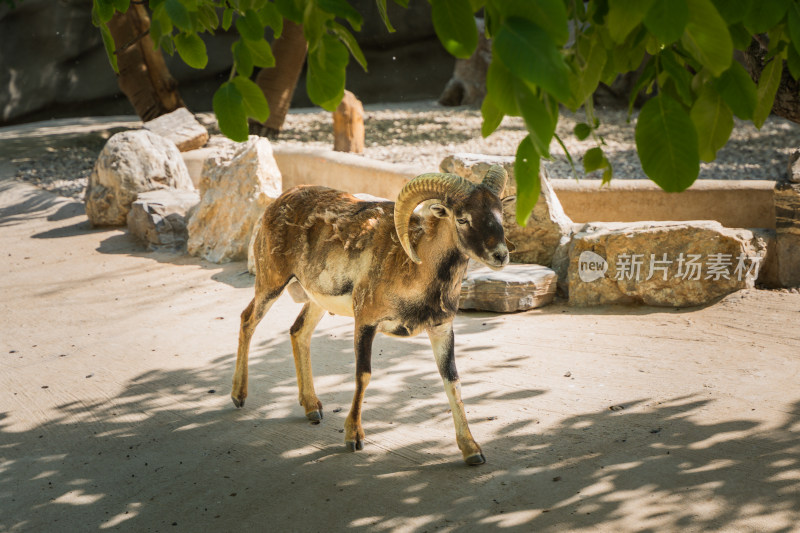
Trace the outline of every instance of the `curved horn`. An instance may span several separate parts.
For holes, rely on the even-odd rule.
[[[492,193],[500,198],[507,182],[507,173],[504,168],[500,165],[495,164],[490,167],[482,182]]]
[[[422,261],[417,255],[410,242],[409,231],[410,218],[413,211],[422,201],[433,199],[444,199],[448,197],[460,199],[466,197],[474,187],[472,183],[454,174],[430,173],[418,176],[407,183],[400,192],[396,201],[394,213],[395,227],[402,246],[409,258],[419,265]]]

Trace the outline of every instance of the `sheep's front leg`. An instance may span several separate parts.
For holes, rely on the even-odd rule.
[[[442,378],[452,413],[456,432],[457,443],[465,462],[469,465],[477,465],[485,463],[485,458],[480,447],[475,441],[469,429],[460,391],[460,382],[455,364],[454,349],[454,337],[451,322],[427,329],[427,331],[434,353],[439,371]]]
[[[357,325],[354,338],[356,361],[356,387],[351,409],[345,423],[345,444],[350,451],[363,450],[363,441],[365,437],[361,421],[362,404],[365,391],[371,376],[371,352],[376,330],[375,326]]]

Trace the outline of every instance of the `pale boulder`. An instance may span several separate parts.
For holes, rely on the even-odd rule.
[[[514,198],[508,198],[503,203],[503,216],[506,239],[514,245],[514,250],[511,254],[511,261],[517,263],[531,263],[554,267],[554,256],[558,258],[557,251],[567,245],[572,234],[573,222],[566,214],[552,187],[545,171],[540,174],[541,190],[536,206],[528,219],[525,228],[516,224],[516,202]],[[509,177],[503,194],[504,198],[515,196],[517,188],[514,172],[514,158],[506,156],[494,156],[460,153],[445,158],[440,165],[440,171],[456,174],[476,183],[482,181],[491,165],[498,164],[503,166]]]
[[[115,134],[108,141],[99,155],[89,179],[85,199],[87,215],[93,226],[120,226],[126,224],[127,215],[131,205],[140,193],[153,190],[170,188],[182,190],[194,190],[187,170],[178,150],[172,142],[146,130],[132,130]]]
[[[180,152],[184,152],[196,149],[205,145],[209,138],[208,132],[184,106],[169,113],[160,116],[143,124],[143,128],[174,142]]]
[[[469,270],[462,283],[459,309],[472,309],[506,313],[526,310],[547,305],[555,298],[557,275],[553,270],[539,265],[516,265],[507,265],[503,270],[496,271],[484,266]]]
[[[281,174],[275,161],[270,143],[266,138],[251,136],[247,142],[239,144],[234,151],[222,151],[205,159],[203,170],[199,185],[201,202],[191,215],[188,226],[189,238],[187,246],[188,252],[215,263],[221,263],[247,258],[248,247],[254,227],[267,205],[280,195],[282,187]]]
[[[766,241],[749,230],[726,228],[714,221],[689,221],[681,222],[588,223],[572,239],[569,250],[568,281],[569,304],[577,306],[641,303],[656,306],[680,307],[702,305],[741,289],[753,288],[766,255]]]
[[[128,228],[130,233],[145,243],[151,249],[158,249],[164,247],[180,250],[185,246],[188,238],[186,223],[186,217],[189,210],[199,203],[199,194],[195,191],[164,189],[141,193],[133,203],[127,217]]]

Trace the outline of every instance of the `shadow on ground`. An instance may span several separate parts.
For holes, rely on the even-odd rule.
[[[642,531],[725,529],[743,519],[783,513],[797,518],[800,494],[797,479],[783,475],[798,468],[800,402],[795,402],[778,427],[760,428],[743,413],[733,421],[699,425],[692,417],[708,407],[708,399],[675,397],[643,412],[635,409],[645,398],[628,398],[623,411],[577,412],[542,432],[535,418],[537,399],[550,391],[536,389],[496,394],[470,395],[471,376],[464,376],[467,408],[485,411],[505,399],[530,405],[532,416],[507,425],[500,419],[472,419],[473,429],[491,423],[495,437],[481,443],[490,463],[476,469],[464,466],[456,449],[446,401],[432,363],[420,366],[408,365],[408,350],[418,356],[428,348],[386,338],[376,343],[375,371],[365,406],[366,450],[353,454],[345,452],[341,430],[352,392],[352,337],[339,329],[321,329],[313,341],[329,343],[336,373],[317,372],[317,390],[327,410],[321,425],[308,425],[297,405],[289,343],[285,340],[268,341],[255,348],[251,368],[251,393],[245,409],[235,410],[227,398],[234,354],[222,354],[206,367],[144,373],[123,384],[121,393],[112,397],[79,398],[55,407],[57,415],[45,424],[20,432],[9,431],[0,413],[0,531],[53,530],[80,523],[86,531],[118,526],[129,531],[164,530],[221,530],[325,531],[348,528],[355,530],[471,530],[489,526],[534,531],[568,531],[580,528],[607,530],[622,516],[635,517]],[[415,439],[415,426],[433,427],[434,440]],[[393,388],[384,387],[380,375],[395,375]]]

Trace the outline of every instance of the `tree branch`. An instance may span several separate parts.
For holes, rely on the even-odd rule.
[[[139,35],[133,38],[129,41],[120,47],[115,50],[114,53],[116,55],[125,51],[134,44],[150,33],[150,29],[149,28]]]

